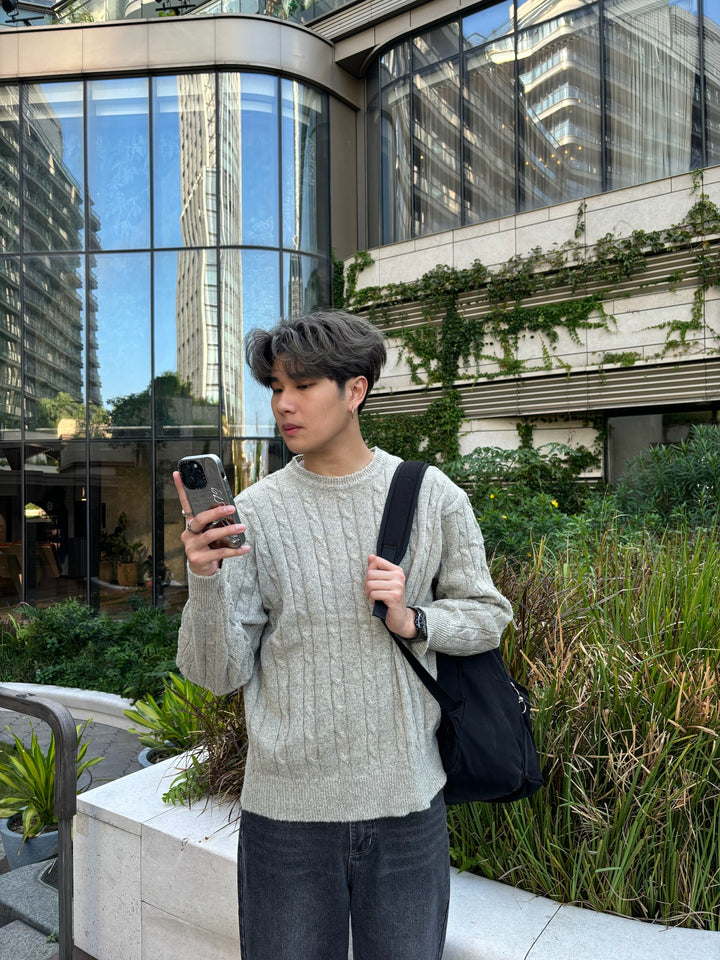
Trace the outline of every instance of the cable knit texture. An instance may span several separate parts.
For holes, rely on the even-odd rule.
[[[402,815],[427,808],[445,781],[435,737],[440,708],[412,673],[381,622],[373,617],[363,588],[368,556],[374,553],[385,500],[399,459],[377,449],[370,464],[358,473],[341,477],[320,476],[303,468],[301,458],[243,491],[236,500],[252,552],[227,561],[211,578],[189,574],[189,595],[179,635],[178,665],[186,676],[220,695],[244,686],[249,749],[241,806],[254,813],[281,820],[344,821]],[[466,494],[432,466],[423,481],[408,550],[404,562],[407,605],[422,607],[427,616],[428,642],[412,644],[429,670],[435,673],[435,651],[463,655],[496,647],[513,611],[494,587],[488,570],[482,538]]]

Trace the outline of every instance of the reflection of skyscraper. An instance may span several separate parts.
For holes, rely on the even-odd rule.
[[[89,402],[99,402],[100,396],[93,301],[89,298],[87,345],[84,319],[85,309],[83,259],[77,251],[83,250],[84,217],[82,205],[83,189],[66,162],[62,120],[40,85],[24,89],[23,166],[26,184],[22,225],[16,208],[6,211],[10,216],[0,217],[0,230],[14,235],[15,245],[21,230],[24,249],[39,252],[26,258],[21,279],[16,261],[0,261],[0,286],[5,291],[0,334],[4,370],[2,380],[8,403],[5,409],[6,425],[18,425],[20,414],[21,327],[23,332],[25,387],[25,412],[30,429],[38,422],[39,402],[65,393],[70,400],[83,403],[86,389]],[[0,185],[3,197],[17,195],[18,164],[10,162],[10,154],[4,149],[0,155]],[[6,105],[0,126],[4,143],[19,146],[20,131]],[[97,233],[98,219],[90,217],[90,230]]]
[[[224,281],[220,297],[219,269],[214,251],[185,249],[178,252],[176,307],[178,375],[191,383],[193,396],[218,403],[222,384],[223,415],[225,423],[242,424],[243,366],[238,345],[242,343],[242,314],[240,252],[234,249],[227,252],[222,266]],[[227,179],[240,178],[240,126],[237,112],[224,102],[220,119],[215,108],[215,79],[209,75],[181,75],[177,79],[182,205],[180,224],[183,243],[186,248],[216,244],[217,172],[217,126],[220,121],[225,132],[220,174],[225,180],[221,196],[240,199],[242,192],[238,186],[227,186]],[[240,219],[240,210],[224,212],[223,223],[229,215]],[[218,328],[218,302],[221,307],[220,332]]]

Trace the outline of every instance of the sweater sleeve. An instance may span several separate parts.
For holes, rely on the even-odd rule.
[[[177,666],[186,677],[219,695],[231,692],[245,685],[251,677],[263,630],[267,621],[260,595],[254,550],[248,554],[225,561],[220,571],[209,577],[199,577],[188,570],[189,598],[184,608],[178,639]]]
[[[442,555],[439,569],[435,580],[432,601],[421,604],[427,618],[428,636],[427,648],[454,655],[471,655],[499,646],[501,635],[513,616],[512,605],[494,586],[487,563],[483,537],[466,493],[453,485],[450,502],[441,512]]]

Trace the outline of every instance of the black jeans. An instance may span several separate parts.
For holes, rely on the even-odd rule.
[[[449,900],[449,854],[446,815],[442,794],[438,794],[428,810],[401,817],[347,823],[281,822],[245,812],[241,815],[238,864],[241,960],[348,960],[349,924],[352,920],[353,960],[440,960],[443,951]]]

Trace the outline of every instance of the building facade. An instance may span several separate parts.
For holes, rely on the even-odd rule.
[[[181,522],[170,472],[181,455],[218,452],[237,490],[286,460],[264,393],[245,373],[241,342],[246,331],[333,301],[333,263],[369,249],[371,264],[358,276],[358,290],[414,281],[440,263],[456,270],[481,262],[494,272],[539,250],[564,250],[573,270],[610,235],[630,238],[637,229],[663,235],[624,278],[602,288],[602,321],[556,334],[524,332],[511,346],[488,343],[458,371],[464,415],[463,450],[484,443],[517,444],[517,420],[535,424],[537,440],[590,441],[607,436],[605,473],[617,477],[624,457],[650,442],[673,442],[693,419],[715,420],[719,390],[715,285],[707,266],[717,254],[714,229],[674,242],[667,231],[684,223],[699,194],[710,204],[720,196],[720,9],[714,0],[529,0],[521,5],[455,2],[247,0],[40,3],[21,0],[0,25],[0,606],[49,602],[71,595],[111,611],[135,592],[174,608],[186,597]],[[397,415],[422,413],[443,384],[416,384],[400,347],[367,409]],[[586,293],[570,280],[529,297],[531,303],[572,303]],[[409,329],[429,320],[411,305],[391,310],[389,324]],[[483,290],[462,300],[463,316],[478,319],[490,309]]]

